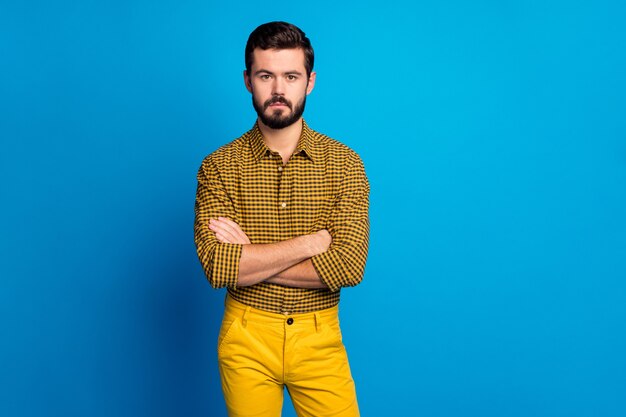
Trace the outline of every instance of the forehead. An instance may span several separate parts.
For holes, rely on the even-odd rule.
[[[252,70],[254,71],[262,69],[274,72],[297,71],[305,73],[305,57],[303,49],[299,48],[287,49],[270,49],[264,50],[257,47],[253,52],[253,59]]]

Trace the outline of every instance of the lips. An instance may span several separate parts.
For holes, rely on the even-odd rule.
[[[291,109],[291,105],[290,104],[287,100],[282,97],[278,96],[276,96],[266,101],[264,106],[265,108],[272,107],[283,107],[281,106],[287,107]]]

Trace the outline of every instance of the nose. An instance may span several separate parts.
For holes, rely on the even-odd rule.
[[[283,77],[275,77],[273,81],[274,81],[272,87],[272,94],[275,95],[284,95],[284,93],[285,81],[281,78]]]

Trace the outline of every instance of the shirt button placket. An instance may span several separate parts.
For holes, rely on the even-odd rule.
[[[281,159],[281,163],[278,167],[279,174],[281,179],[279,192],[278,199],[278,210],[281,226],[286,226],[288,223],[288,208],[289,196],[288,196],[291,185],[290,182],[290,172],[287,166],[283,166]],[[281,227],[281,231],[283,232],[283,239],[288,238],[290,232],[284,228],[286,227]]]

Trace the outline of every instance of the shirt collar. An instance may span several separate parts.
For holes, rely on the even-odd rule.
[[[314,161],[313,152],[314,146],[314,132],[308,126],[304,119],[302,122],[303,126],[301,135],[297,146],[294,155],[302,153],[312,161]],[[271,151],[264,142],[263,136],[258,126],[257,122],[249,133],[249,134],[252,153],[256,161],[258,161]]]
[[[294,154],[297,154],[302,152],[314,163],[314,132],[308,127],[307,123],[303,119],[302,123],[303,123],[302,133],[295,151]]]
[[[255,123],[254,127],[250,130],[249,135],[249,140],[253,156],[256,161],[261,160],[270,150],[265,144],[262,134],[258,126],[258,123]]]

